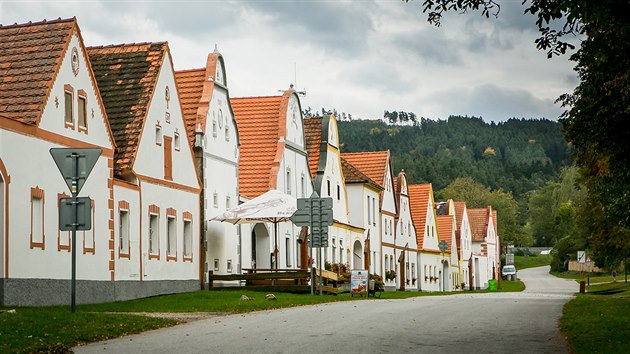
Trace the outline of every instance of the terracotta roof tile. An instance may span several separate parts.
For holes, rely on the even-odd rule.
[[[452,238],[454,218],[453,215],[438,215],[436,218],[438,237],[439,241],[445,241],[448,243],[448,247],[446,253],[452,252]]]
[[[179,71],[175,72],[175,77],[176,81],[187,133],[189,141],[192,145],[194,141],[194,135],[196,128],[197,112],[200,105],[200,101],[204,87],[206,72],[205,68],[195,69]]]
[[[384,187],[384,179],[390,157],[390,153],[388,149],[387,151],[363,152],[347,153],[343,153],[342,157],[378,184],[379,186]]]
[[[342,166],[342,170],[345,181],[346,184],[351,183],[364,183],[372,185],[376,189],[382,190],[382,187],[375,182],[361,171],[344,159],[342,154],[341,160]]]
[[[423,242],[427,220],[426,219],[428,210],[429,200],[432,196],[432,184],[410,184],[408,187],[410,210],[412,218],[416,231],[418,249],[423,249]]]
[[[138,145],[138,141],[163,61],[168,51],[168,46],[165,41],[155,43],[147,43],[127,44],[93,47],[87,48],[92,66],[107,113],[112,132],[117,146],[114,164],[115,173],[119,175],[131,169]]]
[[[322,137],[322,131],[323,117],[304,117],[304,131],[310,172],[312,177],[314,178],[317,172],[320,153],[320,148]]]
[[[284,132],[286,128],[286,107],[288,103],[288,97],[295,91],[289,90],[282,96],[251,97],[233,98],[229,99],[237,122],[240,142],[239,179],[239,190],[242,195],[253,198],[266,192],[271,189],[276,188],[277,174],[277,164],[283,152],[283,144],[280,140],[280,136],[284,136]]]
[[[472,240],[475,241],[483,241],[487,234],[487,228],[489,219],[488,208],[468,208],[468,215],[469,223],[471,228]]]
[[[69,19],[60,19],[35,23],[16,24],[5,26],[0,25],[0,114],[5,117],[29,124],[37,124],[42,112],[57,72],[65,53],[69,41],[74,30],[78,31],[75,18]]]

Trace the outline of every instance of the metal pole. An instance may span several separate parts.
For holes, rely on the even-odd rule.
[[[323,291],[322,289],[323,285],[322,272],[323,274],[322,268],[321,251],[321,247],[318,247],[318,260],[320,276],[319,277],[319,295],[321,296]]]
[[[314,284],[315,280],[314,275],[314,266],[313,268],[314,262],[312,265],[311,263],[313,259],[313,237],[312,210],[312,199],[309,198],[308,203],[307,201],[309,208],[309,229],[310,237],[307,237],[307,243],[310,239],[309,246],[309,260],[308,265],[310,269],[311,278],[311,295],[314,295]]]
[[[76,313],[76,235],[78,218],[77,192],[79,175],[78,170],[78,163],[79,155],[75,153],[71,154],[72,160],[72,171],[73,169],[72,180],[71,194],[73,209],[72,231],[71,250],[71,312]]]

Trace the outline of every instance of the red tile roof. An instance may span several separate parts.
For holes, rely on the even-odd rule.
[[[487,234],[487,230],[489,218],[489,213],[490,207],[485,208],[468,208],[468,217],[473,241],[483,241]]]
[[[304,132],[310,172],[313,179],[315,178],[317,171],[319,161],[322,136],[322,131],[323,117],[304,117]]]
[[[37,125],[39,120],[67,48],[72,35],[75,31],[80,38],[80,34],[75,18],[32,23],[16,24],[5,26],[0,25],[0,114],[5,117],[28,124]]]
[[[423,243],[426,226],[426,220],[429,202],[429,200],[432,196],[432,184],[410,184],[408,187],[410,210],[416,233],[418,249],[423,249]]]
[[[452,253],[452,238],[454,218],[453,215],[438,215],[436,218],[438,237],[439,241],[445,241],[448,243],[448,247],[445,253]]]
[[[375,188],[375,189],[382,190],[382,187],[380,186],[370,178],[342,157],[341,159],[343,176],[346,184],[351,183],[363,183],[368,184]]]
[[[239,165],[239,190],[241,194],[251,198],[254,198],[276,187],[279,164],[284,151],[284,141],[279,138],[286,136],[286,115],[289,98],[294,92],[291,88],[281,96],[251,97],[231,98],[230,102],[237,122],[241,147]]]
[[[175,76],[187,133],[189,141],[192,147],[194,141],[194,135],[197,123],[197,112],[200,106],[200,101],[206,80],[206,71],[205,67],[200,69],[195,69],[179,71],[175,72]]]
[[[384,187],[384,179],[390,159],[390,154],[389,149],[385,151],[365,152],[343,153],[341,157],[345,159],[382,187]]]
[[[138,141],[155,87],[163,61],[169,50],[166,41],[156,43],[147,43],[127,44],[93,47],[87,48],[92,66],[107,113],[112,132],[117,146],[114,162],[115,175],[120,175],[131,170],[137,150]]]
[[[455,202],[454,203],[455,211],[456,229],[460,232],[461,228],[463,220],[464,212],[466,209],[466,202],[457,201]]]

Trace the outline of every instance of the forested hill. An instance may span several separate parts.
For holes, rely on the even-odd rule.
[[[561,167],[570,165],[570,153],[558,123],[545,119],[532,120],[528,119],[513,119],[499,123],[485,123],[481,118],[452,116],[445,120],[431,120],[422,118],[412,125],[390,125],[380,120],[339,121],[339,132],[342,152],[376,151],[390,149],[395,174],[404,169],[411,183],[432,183],[434,191],[442,189],[457,177],[471,177],[478,182],[493,189],[501,189],[512,192],[517,199],[528,191],[540,188],[548,181],[556,179]]]

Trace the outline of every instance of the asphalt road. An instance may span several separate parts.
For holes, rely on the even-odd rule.
[[[75,353],[306,353],[547,353],[567,353],[566,344],[557,327],[563,306],[579,288],[577,282],[556,278],[548,274],[549,267],[520,270],[517,276],[526,283],[526,291],[519,293],[494,293],[420,297],[407,299],[371,301],[361,300],[308,306],[238,315],[221,316],[187,323],[173,327],[91,344],[74,348]]]

